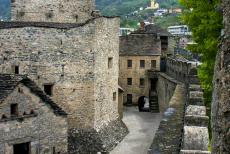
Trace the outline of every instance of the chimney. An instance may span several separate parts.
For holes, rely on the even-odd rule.
[[[140,30],[145,30],[145,22],[141,21],[143,22],[140,22]]]

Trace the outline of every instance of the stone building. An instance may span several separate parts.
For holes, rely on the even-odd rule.
[[[68,147],[69,153],[76,153],[105,152],[110,150],[124,137],[127,132],[126,128],[120,119],[118,113],[118,82],[119,42],[119,18],[115,17],[98,17],[94,11],[94,4],[92,0],[66,1],[62,0],[56,1],[41,1],[17,0],[12,2],[13,22],[0,22],[0,73],[26,74],[31,79],[51,97],[64,111],[68,113]],[[50,18],[45,17],[46,13],[50,11],[54,14],[47,16]],[[72,13],[76,13],[79,20],[75,20]],[[21,9],[24,13],[20,14]],[[59,8],[63,3],[63,7]],[[19,15],[14,15],[18,12]]]
[[[160,72],[160,66],[162,54],[164,53],[166,54],[168,50],[168,42],[169,32],[165,31],[154,25],[150,25],[144,26],[127,36],[120,36],[120,60],[119,64],[120,70],[119,79],[119,83],[124,90],[124,103],[131,104],[138,104],[138,102],[142,101],[144,97],[149,97],[151,92],[154,95],[156,95],[157,74],[153,72]]]
[[[49,153],[67,153],[67,135],[68,129],[67,118],[67,114],[54,102],[31,80],[25,77],[26,76],[0,74],[0,92],[1,90],[0,99],[0,154],[26,154]]]

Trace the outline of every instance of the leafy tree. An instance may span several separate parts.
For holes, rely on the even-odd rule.
[[[201,81],[202,86],[204,89],[205,102],[206,106],[210,108],[211,103],[212,85],[212,80],[214,72],[215,59],[218,48],[219,38],[221,32],[222,24],[222,17],[221,13],[217,11],[216,7],[220,4],[220,0],[180,0],[180,2],[186,9],[182,16],[184,23],[188,25],[192,31],[193,40],[197,43],[188,47],[192,52],[200,54],[202,59],[203,64],[201,66],[198,71],[198,74]]]

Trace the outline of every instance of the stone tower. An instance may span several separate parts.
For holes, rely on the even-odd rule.
[[[45,22],[74,23],[78,22],[76,23],[84,22],[91,18],[91,15],[94,9],[94,0],[11,0],[11,8],[12,20],[17,21],[28,21]]]
[[[17,73],[27,75],[49,94],[54,101],[68,113],[68,125],[69,129],[68,142],[68,150],[70,154],[83,153],[108,152],[126,135],[127,129],[118,116],[118,82],[119,40],[119,18],[107,17],[99,17],[95,18],[91,17],[94,7],[94,0],[14,0],[12,3],[12,15],[13,22],[0,22],[0,73]]]

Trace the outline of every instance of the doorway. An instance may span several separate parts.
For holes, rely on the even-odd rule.
[[[13,145],[13,154],[30,154],[30,142],[25,143],[17,144]]]

